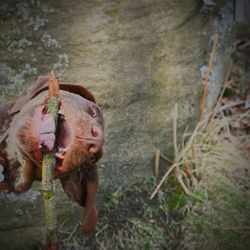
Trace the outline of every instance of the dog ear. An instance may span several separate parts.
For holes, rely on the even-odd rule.
[[[61,183],[64,190],[67,194],[69,198],[73,201],[75,201],[81,205],[81,206],[85,206],[86,200],[86,183],[82,183],[81,180],[80,172],[74,172],[76,173],[72,173],[71,175],[60,178]]]
[[[40,76],[37,80],[33,87],[28,91],[26,95],[18,99],[15,103],[11,111],[11,113],[15,113],[20,111],[23,105],[25,104],[43,91],[48,90],[49,85],[48,87],[49,80],[48,76]],[[62,79],[59,79],[59,88],[62,90],[77,94],[81,96],[86,99],[95,103],[95,99],[93,95],[85,88],[81,85],[68,83]]]
[[[60,179],[64,190],[67,194],[70,199],[77,202],[82,206],[85,206],[83,217],[82,225],[81,226],[84,234],[88,234],[92,231],[96,224],[98,220],[98,214],[95,203],[95,199],[98,187],[98,180],[97,165],[88,167],[84,167],[79,171],[74,173],[69,176],[64,177]]]
[[[18,99],[17,100],[12,108],[11,113],[15,113],[20,111],[23,106],[30,100],[39,93],[42,91],[38,91],[45,88],[48,88],[48,76],[40,76],[37,80],[35,84],[30,88],[25,96],[21,97]]]
[[[5,139],[7,135],[6,132],[8,129],[11,121],[13,117],[11,115],[11,110],[14,104],[13,102],[10,102],[5,104],[1,106],[0,107],[0,144]]]
[[[86,202],[84,211],[83,216],[82,223],[81,227],[84,234],[89,234],[94,228],[98,220],[98,214],[95,202],[96,195],[98,187],[98,177],[97,166],[95,165],[96,166],[92,166],[88,169],[87,167],[86,182],[87,189],[86,196]]]
[[[68,83],[65,81],[60,79],[59,84],[60,89],[65,91],[73,93],[79,95],[88,100],[92,102],[96,103],[95,99],[91,92],[86,89],[86,88],[79,84],[74,84]]]

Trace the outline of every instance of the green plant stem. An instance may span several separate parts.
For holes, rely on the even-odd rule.
[[[46,231],[47,241],[48,245],[48,249],[59,249],[59,243],[57,227],[57,221],[55,205],[56,205],[55,200],[55,190],[54,175],[53,173],[56,161],[54,148],[52,151],[43,154],[42,167],[42,184],[43,198],[45,215]],[[47,108],[47,114],[51,115],[54,119],[55,123],[55,127],[57,128],[58,118],[58,112],[60,104],[60,100],[57,96],[53,96],[49,98]]]

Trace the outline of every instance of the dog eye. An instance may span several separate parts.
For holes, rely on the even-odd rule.
[[[98,109],[93,106],[89,106],[87,110],[87,113],[91,115],[93,118],[97,117],[97,113],[98,115],[97,111],[98,112],[97,110]]]

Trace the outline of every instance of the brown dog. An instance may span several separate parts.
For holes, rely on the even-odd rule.
[[[97,221],[98,216],[95,204],[95,197],[98,186],[98,176],[96,162],[102,157],[102,149],[104,141],[104,121],[100,109],[96,104],[93,95],[82,86],[68,83],[63,80],[59,80],[60,95],[61,101],[57,133],[55,136],[55,125],[53,119],[44,112],[48,95],[48,77],[39,77],[33,88],[23,97],[14,102],[8,103],[0,107],[0,166],[3,171],[0,180],[0,190],[4,190],[18,194],[25,192],[31,187],[33,181],[37,180],[41,181],[41,164],[43,152],[51,151],[55,144],[57,149],[56,156],[56,165],[54,171],[54,177],[59,178],[65,191],[71,199],[77,202],[82,206],[85,206],[82,227],[84,233],[90,233]]]

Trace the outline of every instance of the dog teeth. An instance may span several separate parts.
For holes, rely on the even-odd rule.
[[[65,152],[64,150],[60,152],[56,152],[55,156],[60,159],[64,159],[66,154],[66,150]]]
[[[58,151],[59,153],[66,152],[68,150],[68,146],[67,148],[59,147],[58,146]]]
[[[63,110],[61,108],[58,112],[58,115],[60,115],[60,119],[64,120],[65,119],[65,115]]]
[[[61,119],[65,119],[65,115],[63,111],[63,110],[60,109],[58,112],[58,114],[59,114]]]
[[[61,153],[57,152],[55,155],[56,157],[61,158],[62,154],[61,156]]]
[[[64,150],[63,152],[56,152],[56,154],[55,155],[60,158],[65,154]]]
[[[64,151],[64,148],[60,147],[58,147],[58,152],[60,153]]]
[[[67,149],[68,151],[68,146],[67,148],[59,147],[58,146],[57,151],[55,155],[56,157],[60,159],[64,159],[66,154]]]

